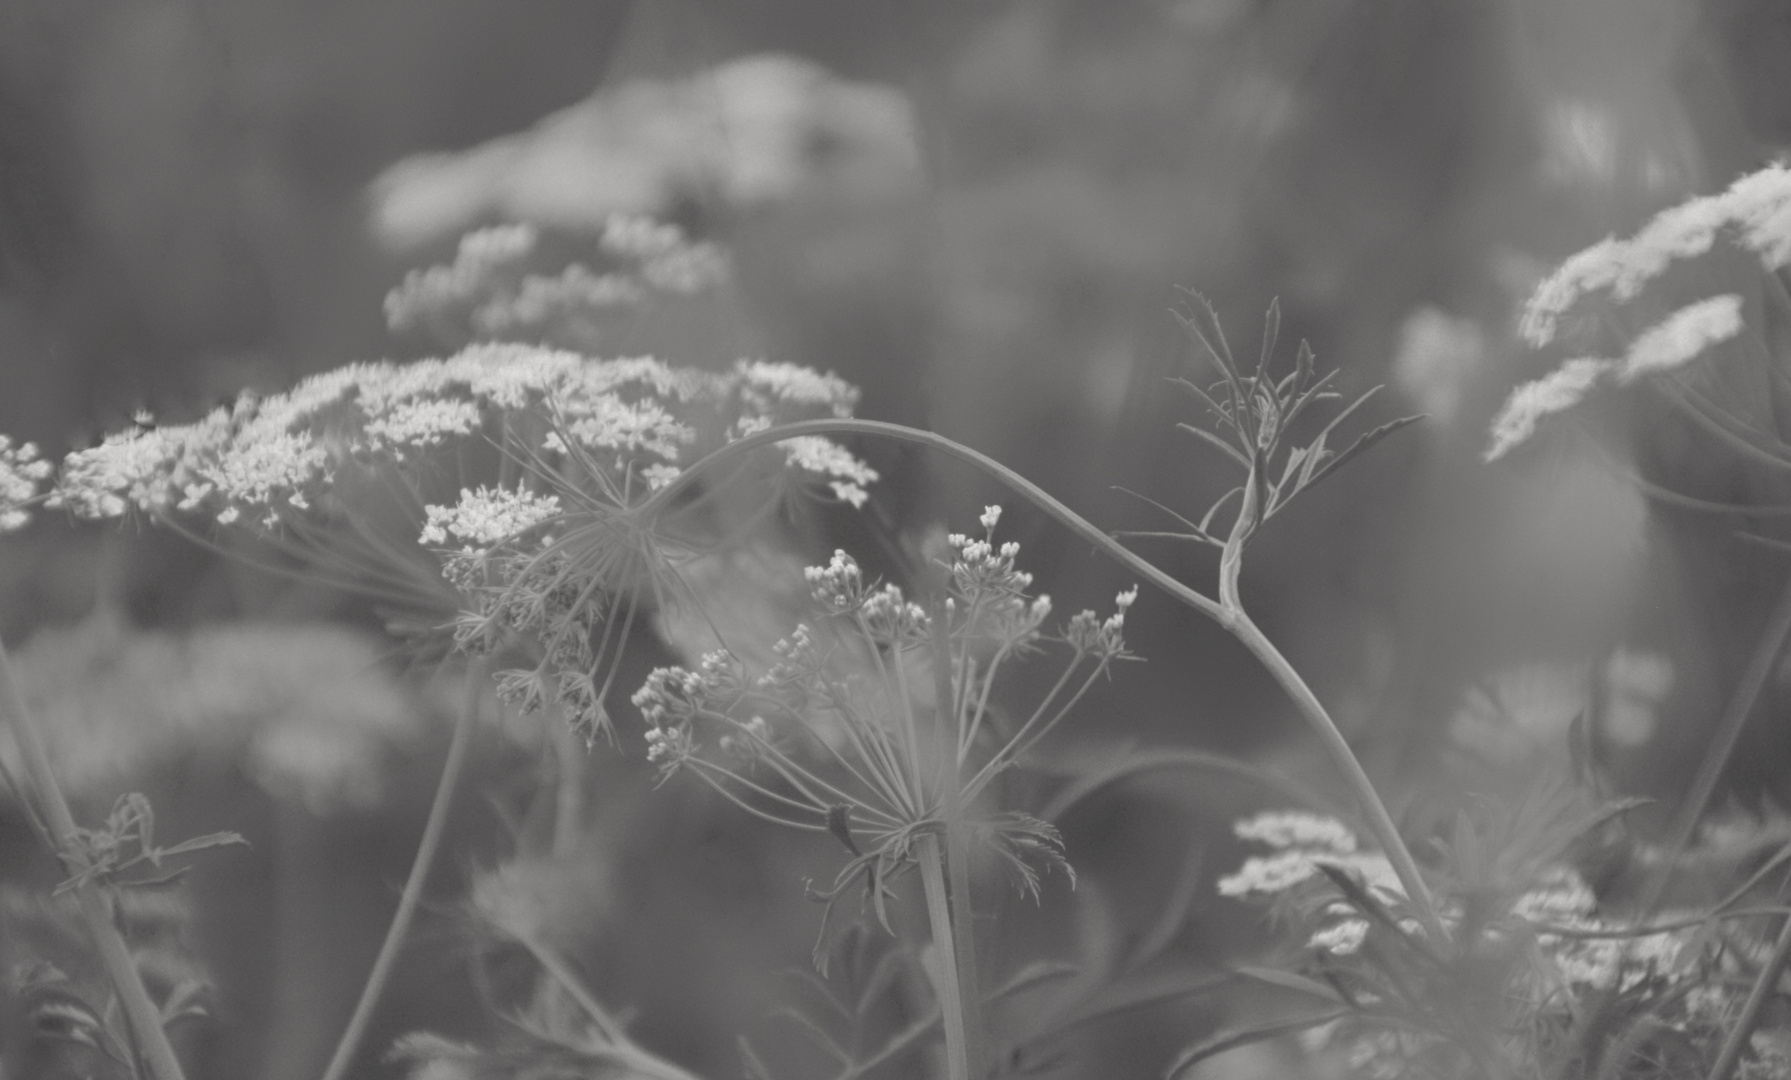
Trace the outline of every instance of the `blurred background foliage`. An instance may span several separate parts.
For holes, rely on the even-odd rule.
[[[1647,499],[1623,475],[1631,467],[1708,497],[1783,502],[1786,495],[1640,402],[1604,418],[1601,451],[1565,434],[1494,468],[1479,463],[1487,419],[1509,387],[1548,366],[1514,339],[1515,309],[1541,272],[1568,253],[1785,150],[1791,139],[1791,11],[1773,0],[1037,0],[975,2],[611,0],[6,0],[0,27],[0,429],[60,452],[125,423],[138,409],[184,421],[244,387],[274,388],[350,360],[426,356],[437,344],[387,333],[380,301],[411,267],[447,260],[462,229],[502,218],[650,209],[733,248],[737,283],[724,297],[641,320],[613,349],[699,364],[759,353],[835,371],[866,389],[861,415],[930,427],[1005,460],[1100,523],[1160,526],[1118,483],[1181,507],[1224,491],[1216,463],[1172,429],[1183,416],[1163,381],[1197,363],[1168,315],[1181,284],[1209,294],[1245,352],[1271,296],[1352,394],[1386,382],[1367,421],[1422,410],[1429,418],[1305,501],[1258,540],[1244,586],[1256,612],[1396,791],[1421,789],[1462,731],[1548,741],[1588,702],[1611,766],[1635,792],[1671,795],[1682,783],[1784,575],[1783,558]],[[390,792],[334,808],[265,781],[242,751],[218,760],[159,755],[153,769],[209,777],[157,795],[173,819],[248,833],[256,855],[222,854],[197,878],[226,1001],[215,1075],[305,1076],[316,1071],[389,906],[443,737],[395,704],[381,732]],[[732,1033],[762,1025],[768,973],[801,960],[815,913],[789,900],[839,853],[757,832],[689,789],[650,798],[638,760],[594,764],[601,805],[590,844],[604,880],[580,958],[614,997],[639,1007],[644,1038],[711,1076],[733,1074]],[[152,530],[109,536],[46,520],[0,546],[0,626],[10,643],[73,632],[113,679],[214,680],[223,676],[143,657],[208,647],[205,628],[231,620],[373,622],[346,600],[255,573]],[[1127,628],[1147,662],[1107,687],[1065,743],[1173,742],[1249,752],[1321,784],[1283,703],[1241,650],[1192,616],[1145,598]],[[1126,926],[1188,855],[1187,802],[1221,825],[1247,798],[1180,780],[1089,807],[1064,824],[1070,852]],[[667,159],[709,151],[659,139],[656,118],[706,105],[811,109],[798,173],[744,194]],[[887,477],[870,517],[916,536],[940,519],[962,526],[995,493],[953,467],[871,447]],[[1012,531],[1062,610],[1100,603],[1128,582],[1015,506]],[[1740,795],[1787,794],[1791,672],[1780,670],[1732,771]],[[1112,1056],[1103,1076],[1148,1075],[1201,1024],[1200,1011],[1156,1009],[1086,1047]],[[386,1029],[479,1023],[433,970],[399,988]],[[239,670],[381,647],[256,639]],[[728,64],[771,53],[804,59],[809,82],[727,82]],[[462,875],[496,842],[492,815],[469,804],[458,823]],[[47,708],[101,713],[145,691],[96,691],[78,679]],[[1204,912],[1186,947],[1217,956],[1213,928],[1242,914]],[[510,738],[483,772],[490,783],[536,752]],[[1202,581],[1211,558],[1171,548],[1164,563]],[[13,819],[3,854],[23,859],[25,832]],[[303,973],[269,978],[282,959],[311,958]]]

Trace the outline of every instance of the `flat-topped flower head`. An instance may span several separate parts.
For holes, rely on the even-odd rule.
[[[486,550],[508,541],[561,513],[558,496],[539,496],[528,492],[482,486],[476,490],[462,489],[460,501],[452,506],[426,506],[426,523],[418,538],[422,544],[443,547],[455,541],[475,550]]]
[[[39,458],[37,447],[31,443],[15,444],[8,436],[0,435],[0,532],[15,531],[29,522],[28,507],[38,500],[41,488],[52,472],[52,464]]]

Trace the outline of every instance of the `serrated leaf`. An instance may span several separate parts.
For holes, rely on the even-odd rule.
[[[1231,1029],[1183,1050],[1173,1061],[1165,1072],[1165,1080],[1178,1080],[1188,1069],[1202,1061],[1230,1050],[1316,1027],[1347,1016],[1350,1010],[1338,1009],[1303,1017],[1279,1021],[1242,1029]]]

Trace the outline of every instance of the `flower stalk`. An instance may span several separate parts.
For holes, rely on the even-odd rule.
[[[945,876],[943,896],[947,912],[950,943],[951,978],[956,980],[959,1009],[958,1022],[968,1077],[982,1077],[984,1048],[981,993],[976,960],[968,850],[969,846],[964,809],[962,767],[958,733],[952,719],[955,714],[951,650],[948,636],[949,612],[937,593],[931,609],[931,632],[934,661],[938,750],[941,762],[941,793],[942,837],[921,849],[923,881],[930,914],[935,908],[935,884],[927,875],[926,865],[943,847]],[[948,954],[940,952],[942,979]],[[938,919],[933,918],[937,940]]]
[[[46,748],[18,690],[7,651],[0,644],[0,718],[14,731],[27,777],[34,792],[36,807],[48,826],[59,859],[70,874],[78,876],[74,891],[80,916],[93,942],[127,1019],[136,1049],[152,1080],[184,1080],[183,1070],[163,1027],[161,1011],[148,992],[125,941],[113,917],[112,904],[104,886],[89,876],[77,875],[80,864],[74,853],[79,833],[69,803],[57,779]]]
[[[948,1073],[951,1080],[970,1080],[978,1074],[971,1071],[971,1042],[968,1014],[972,1007],[975,990],[963,984],[963,969],[960,959],[961,947],[970,947],[970,941],[959,941],[959,927],[953,911],[946,879],[945,858],[939,836],[929,834],[916,841],[916,856],[920,870],[936,959],[934,976],[943,1019]]]
[[[484,664],[476,660],[467,666],[465,702],[456,720],[447,755],[421,839],[391,923],[354,1010],[323,1075],[323,1080],[340,1080],[346,1074],[386,986],[412,922],[444,832],[448,810],[464,768],[483,685]]]

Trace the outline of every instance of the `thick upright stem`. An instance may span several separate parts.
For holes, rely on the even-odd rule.
[[[939,837],[929,834],[918,839],[916,850],[935,951],[935,980],[944,1026],[949,1080],[980,1080],[971,1072],[965,996],[958,956],[958,947],[945,878],[945,859]]]
[[[935,682],[937,733],[941,763],[941,806],[946,875],[945,884],[964,1031],[965,1057],[974,1077],[984,1075],[984,1042],[982,1009],[973,924],[963,780],[957,751],[960,734],[956,726],[952,661],[949,644],[948,612],[941,593],[933,597],[930,610]]]
[[[80,915],[122,1006],[136,1044],[153,1080],[184,1080],[184,1073],[162,1026],[160,1009],[151,999],[113,917],[112,906],[100,885],[90,880],[77,885],[75,893]],[[0,717],[13,729],[36,805],[58,846],[56,853],[69,873],[74,874],[79,866],[72,856],[79,834],[69,805],[56,777],[49,756],[17,689],[7,652],[0,644]]]
[[[386,986],[408,932],[440,844],[458,778],[462,773],[482,691],[484,664],[473,661],[466,674],[466,698],[456,721],[446,758],[426,823],[394,916],[355,1009],[325,1071],[323,1080],[340,1080],[346,1074]]]

